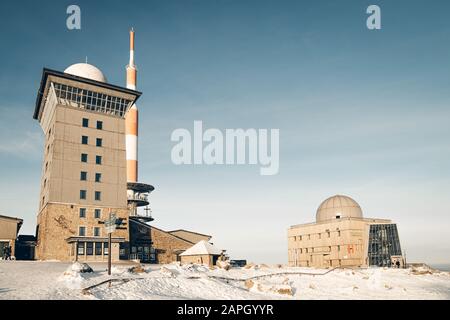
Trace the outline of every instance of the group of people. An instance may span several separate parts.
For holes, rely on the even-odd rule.
[[[3,249],[2,255],[3,253],[3,260],[12,260],[11,258],[11,254],[12,248],[9,246],[5,246]]]

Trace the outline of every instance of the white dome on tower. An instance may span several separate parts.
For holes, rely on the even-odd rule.
[[[320,222],[325,221],[336,219],[352,217],[355,218],[361,218],[363,217],[361,208],[357,202],[351,198],[347,196],[341,195],[335,195],[323,201],[319,207],[316,214],[316,222]]]
[[[106,77],[104,75],[101,70],[94,66],[90,64],[86,63],[78,63],[72,65],[67,68],[64,72],[65,73],[85,78],[93,80],[100,82],[106,83],[107,81]]]

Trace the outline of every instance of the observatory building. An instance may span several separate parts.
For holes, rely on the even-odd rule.
[[[130,30],[130,59],[126,71],[126,88],[110,84],[100,69],[88,63],[73,64],[63,72],[47,69],[43,70],[33,118],[38,121],[45,135],[44,153],[41,178],[41,187],[36,232],[36,259],[43,260],[55,259],[62,261],[106,261],[110,254],[113,260],[136,260],[153,263],[166,263],[179,259],[179,254],[201,240],[210,240],[210,236],[185,230],[165,231],[149,225],[152,220],[148,197],[155,187],[138,181],[138,111],[136,102],[142,93],[136,91],[137,73],[134,58],[134,30]],[[113,214],[123,223],[112,235],[112,246],[108,248],[108,234],[103,223]]]
[[[323,201],[317,210],[315,223],[302,224],[291,226],[288,230],[288,258],[289,266],[298,267],[313,267],[317,268],[355,266],[361,267],[368,266],[403,266],[403,261],[397,227],[391,220],[366,218],[363,217],[362,209],[356,201],[349,197],[341,195],[335,195]]]

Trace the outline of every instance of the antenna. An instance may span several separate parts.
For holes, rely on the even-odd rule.
[[[86,55],[85,60],[86,65],[88,62],[88,57]]]

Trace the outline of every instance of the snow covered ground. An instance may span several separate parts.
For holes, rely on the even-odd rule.
[[[381,268],[324,270],[308,268],[292,268],[260,265],[249,268],[234,268],[227,271],[222,269],[211,270],[207,267],[194,265],[180,266],[176,264],[164,265],[145,265],[143,270],[133,272],[129,270],[132,265],[115,265],[111,277],[116,281],[99,285],[88,290],[84,289],[109,279],[105,264],[89,264],[95,272],[89,273],[80,273],[79,266],[70,263],[48,262],[0,261],[0,299],[450,299],[450,272],[430,271],[426,269],[385,269]]]

